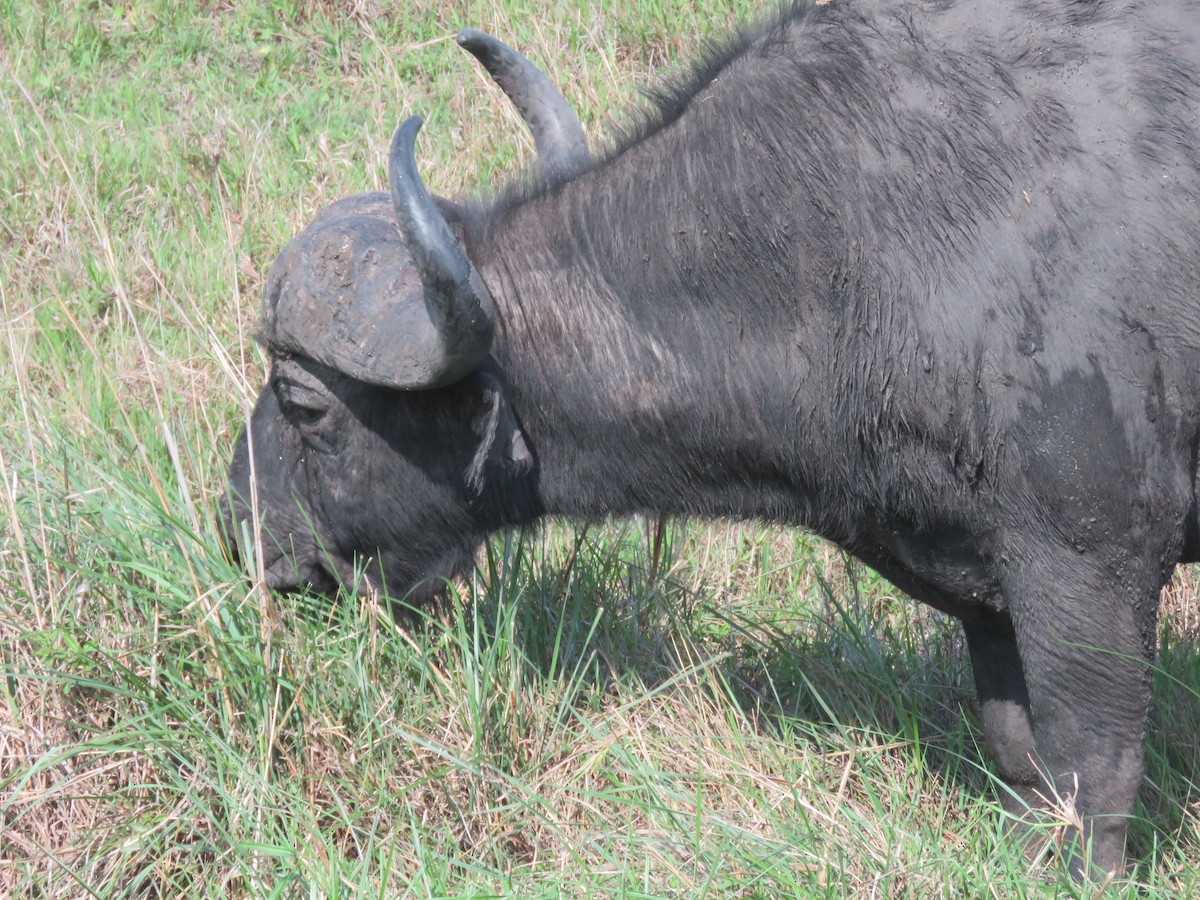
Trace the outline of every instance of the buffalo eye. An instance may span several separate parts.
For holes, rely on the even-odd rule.
[[[326,388],[318,383],[309,383],[308,379],[301,380],[282,374],[274,378],[274,387],[281,411],[286,420],[300,431],[306,441],[317,450],[327,452],[335,449],[331,430],[322,427],[333,404],[333,397]]]
[[[300,424],[311,424],[319,420],[330,408],[329,398],[310,388],[286,381],[281,379],[277,384],[277,391],[281,406],[289,418]]]

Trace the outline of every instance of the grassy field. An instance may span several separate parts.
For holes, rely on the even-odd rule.
[[[703,36],[756,11],[753,0],[464,3],[426,0],[60,3],[0,1],[0,872],[0,897],[409,897],[448,896],[778,897],[1075,896],[1053,865],[1009,850],[958,630],[828,546],[805,535],[750,525],[642,521],[548,526],[535,534],[498,536],[450,602],[394,620],[370,601],[269,597],[219,553],[212,518],[233,440],[264,377],[264,356],[252,340],[263,273],[278,250],[326,202],[383,185],[386,144],[402,116],[423,112],[422,167],[431,189],[449,195],[482,190],[531,161],[532,145],[509,106],[451,39],[459,26],[483,27],[522,48],[561,84],[595,142]],[[1146,783],[1132,835],[1133,866],[1109,892],[1139,898],[1200,893],[1200,724],[1197,577],[1185,571],[1167,594]],[[1047,848],[1064,833],[1048,819]]]

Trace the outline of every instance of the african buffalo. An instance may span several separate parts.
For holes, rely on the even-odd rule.
[[[356,195],[329,206],[278,256],[266,283],[262,333],[272,370],[232,462],[224,530],[256,534],[270,587],[331,589],[355,576],[396,596],[427,593],[467,565],[488,533],[553,515],[581,517],[636,513],[762,518],[806,527],[836,542],[917,598],[963,622],[988,743],[1015,796],[1033,804],[1048,785],[1075,798],[1087,849],[1070,863],[1077,874],[1118,869],[1142,772],[1158,598],[1176,563],[1200,559],[1196,490],[1200,402],[1200,3],[1196,0],[858,0],[796,7],[708,52],[614,147],[592,158],[566,104],[525,61],[476,32],[464,35],[531,122],[544,162],[539,173],[485,201],[457,205],[428,197],[412,155],[420,119],[405,121],[392,142],[389,194]]]

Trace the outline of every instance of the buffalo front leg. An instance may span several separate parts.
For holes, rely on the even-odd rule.
[[[1003,622],[1010,630],[996,629],[981,625],[964,625],[964,631],[971,659],[984,736],[1000,775],[1010,789],[1001,793],[1001,801],[1006,811],[1022,819],[1028,808],[1040,806],[1039,791],[1042,785],[1036,762],[1036,747],[1027,686],[1016,640],[1009,622]]]
[[[1082,828],[1082,847],[1069,858],[1075,877],[1099,877],[1122,868],[1127,830],[1144,769],[1144,741],[1149,701],[1159,581],[1157,575],[1131,576],[1134,561],[1116,570],[1070,548],[1049,549],[1043,545],[1011,550],[1003,587],[1009,600],[1028,696],[1039,774],[1054,797],[1070,805]]]

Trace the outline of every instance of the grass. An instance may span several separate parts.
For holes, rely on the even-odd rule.
[[[212,515],[234,437],[263,379],[264,358],[252,339],[264,267],[317,209],[342,195],[383,186],[386,141],[404,114],[426,113],[421,162],[432,189],[447,194],[483,189],[532,159],[532,145],[510,109],[450,38],[461,25],[481,27],[516,43],[554,75],[596,139],[624,115],[632,98],[711,33],[754,11],[753,3],[438,3],[310,2],[51,4],[0,1],[0,668],[0,895],[16,897],[365,897],[601,895],[618,897],[1075,896],[1050,864],[1028,862],[1006,844],[958,630],[824,544],[800,534],[744,524],[617,522],[498,537],[450,603],[393,619],[369,601],[269,597],[217,551]],[[1147,783],[1133,832],[1133,868],[1110,892],[1139,897],[1189,895],[1200,889],[1197,781],[1200,725],[1197,578],[1189,570],[1167,592]]]

